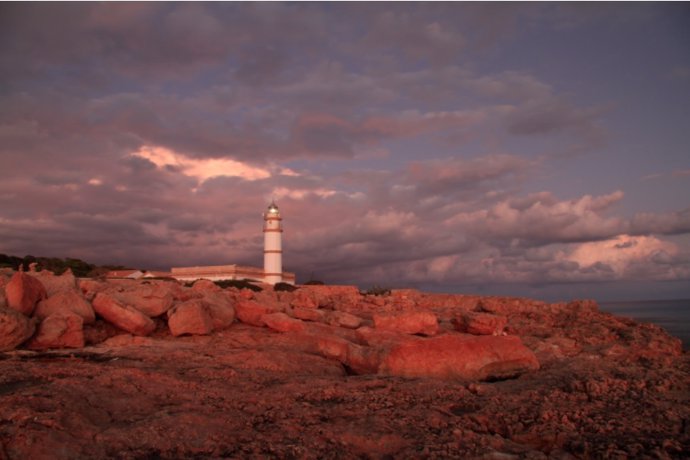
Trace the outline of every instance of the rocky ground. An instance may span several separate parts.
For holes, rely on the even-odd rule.
[[[249,458],[686,458],[690,448],[690,357],[681,351],[680,342],[657,327],[599,312],[593,301],[551,304],[525,299],[429,294],[404,289],[380,296],[362,295],[353,287],[304,286],[293,292],[222,289],[204,280],[189,288],[172,281],[94,281],[42,272],[0,275],[0,441],[0,458]]]

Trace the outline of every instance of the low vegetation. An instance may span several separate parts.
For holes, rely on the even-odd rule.
[[[224,289],[226,288],[233,287],[239,289],[249,289],[255,292],[260,292],[263,290],[261,287],[254,285],[251,281],[245,280],[223,280],[213,282],[218,286]]]

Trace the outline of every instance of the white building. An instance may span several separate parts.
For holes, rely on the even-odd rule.
[[[208,279],[212,281],[233,280],[241,280],[256,281],[274,285],[279,282],[283,282],[295,285],[295,273],[282,272],[282,218],[277,206],[273,201],[263,215],[264,223],[263,227],[264,239],[264,269],[254,267],[233,265],[185,267],[175,267],[171,269],[170,276],[181,281],[193,281],[199,279]]]

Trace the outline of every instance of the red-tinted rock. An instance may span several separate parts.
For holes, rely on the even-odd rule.
[[[121,329],[136,335],[140,335],[144,336],[150,334],[155,328],[155,323],[147,316],[134,307],[122,303],[107,293],[98,293],[92,303],[95,312],[107,321]]]
[[[95,313],[90,303],[77,291],[61,291],[39,302],[34,312],[34,316],[42,320],[55,313],[64,313],[71,312],[77,314],[83,319],[85,323],[89,324],[95,322]]]
[[[219,292],[223,289],[213,282],[213,281],[205,279],[201,279],[196,281],[195,281],[192,287],[192,290],[202,292],[208,291],[213,292]]]
[[[344,312],[337,311],[333,311],[328,314],[327,319],[329,324],[351,329],[355,329],[361,326],[362,322],[362,318],[352,314]]]
[[[460,332],[476,335],[500,335],[503,331],[507,323],[507,319],[505,316],[474,312],[465,312],[454,318],[453,323],[456,329]]]
[[[326,318],[326,314],[323,310],[312,308],[292,307],[291,312],[292,316],[298,319],[307,321],[320,322],[324,322]]]
[[[435,335],[438,331],[438,323],[437,318],[432,312],[402,312],[394,314],[374,314],[373,317],[374,324],[376,329],[398,332],[409,334],[418,334],[430,336]]]
[[[83,329],[84,320],[81,316],[70,311],[52,313],[39,324],[37,333],[27,344],[27,348],[37,350],[56,348],[82,348],[85,344]]]
[[[317,309],[319,305],[315,295],[313,295],[309,290],[300,289],[295,292],[291,301],[291,307],[298,309]]]
[[[228,327],[235,321],[236,313],[234,306],[234,301],[228,293],[223,291],[219,292],[208,292],[204,292],[204,293],[202,298],[206,305],[207,310],[212,320],[214,330],[220,330]]]
[[[35,322],[24,315],[15,310],[8,308],[0,307],[0,351],[12,350],[30,338],[34,334],[35,328]]]
[[[271,329],[280,332],[301,332],[305,331],[306,327],[305,323],[301,320],[289,317],[286,313],[278,312],[276,313],[272,313],[266,314],[261,317],[262,322]]]
[[[48,297],[52,296],[60,292],[70,292],[78,290],[77,282],[75,277],[70,269],[68,269],[60,275],[55,275],[52,271],[44,270],[37,272],[33,271],[25,273],[30,276],[31,276],[40,281],[43,286],[45,287]]]
[[[123,291],[111,290],[106,291],[121,302],[132,306],[146,315],[151,318],[159,316],[165,313],[172,307],[174,298],[170,282],[166,282],[159,284],[136,284]]]
[[[491,379],[512,377],[528,371],[539,369],[539,364],[534,354],[524,346],[518,337],[476,336],[460,334],[449,334],[426,339],[406,340],[396,346],[391,347],[389,352],[384,355],[379,371],[386,374],[407,377],[427,377],[453,379]]]
[[[5,287],[5,291],[8,307],[28,316],[32,314],[37,303],[47,297],[47,294],[43,284],[32,276],[22,272],[16,272]]]
[[[265,325],[262,319],[263,315],[276,312],[276,310],[267,306],[263,305],[251,300],[244,300],[237,303],[235,307],[237,319],[243,323],[261,327]]]
[[[211,333],[213,329],[213,321],[204,302],[196,299],[194,299],[175,305],[168,313],[168,325],[173,336],[179,336],[185,334],[202,335],[206,335]]]

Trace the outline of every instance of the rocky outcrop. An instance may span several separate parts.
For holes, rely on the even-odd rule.
[[[28,316],[32,314],[37,303],[47,297],[46,291],[43,285],[35,278],[23,272],[16,272],[5,287],[5,293],[8,307]]]
[[[241,300],[235,306],[237,319],[243,323],[255,326],[266,326],[263,320],[263,316],[268,314],[277,312],[275,308],[263,305],[251,300]]]
[[[95,313],[90,303],[77,291],[61,291],[39,302],[34,312],[35,317],[42,320],[55,313],[66,313],[70,312],[78,315],[83,319],[84,323],[90,324],[95,321]]]
[[[12,350],[27,340],[34,334],[35,328],[35,323],[24,315],[13,309],[4,307],[0,307],[0,351]]]
[[[95,312],[106,320],[121,329],[136,335],[146,336],[155,330],[155,323],[147,316],[134,307],[122,303],[115,298],[108,294],[100,292],[96,295],[92,303]]]
[[[407,377],[428,377],[473,380],[500,379],[513,377],[540,368],[535,354],[524,346],[518,337],[504,337],[460,335],[449,334],[431,338],[407,340],[392,346],[382,359],[379,372],[391,375]]]
[[[106,291],[122,303],[130,305],[151,318],[157,317],[164,314],[172,307],[174,298],[173,294],[172,283],[166,282],[153,284],[135,284],[123,290],[113,289]]]
[[[682,458],[690,448],[690,390],[690,360],[678,341],[655,326],[598,312],[596,304],[586,301],[552,304],[521,299],[424,293],[402,289],[387,295],[360,295],[355,288],[323,288],[258,294],[199,282],[194,288],[168,282],[174,303],[165,316],[152,319],[117,296],[116,292],[147,292],[157,281],[80,282],[86,301],[93,301],[97,321],[79,326],[80,317],[65,306],[46,316],[37,307],[31,320],[17,311],[0,308],[0,349],[25,348],[0,354],[0,458],[177,458],[332,457],[335,450],[345,458]],[[57,348],[78,346],[80,330],[88,346],[62,350]],[[148,338],[122,333],[136,328]],[[31,340],[39,316],[44,320]],[[383,317],[396,327],[385,328]]]
[[[373,321],[376,329],[388,331],[399,332],[407,334],[434,335],[438,332],[438,323],[436,315],[430,312],[421,312],[403,312],[391,314],[373,314]]]
[[[35,336],[27,343],[26,348],[34,350],[54,349],[67,348],[82,348],[85,344],[83,329],[84,320],[81,316],[70,311],[64,311],[51,314],[44,319],[39,325]]]
[[[56,275],[52,272],[48,270],[26,272],[27,275],[36,278],[45,287],[48,298],[49,297],[61,292],[72,292],[78,290],[77,282],[75,277],[71,270],[69,269],[60,275]]]
[[[456,329],[461,332],[477,335],[499,335],[503,332],[508,320],[505,316],[485,313],[473,312],[465,312],[455,317],[453,323]]]
[[[210,334],[213,330],[213,321],[204,301],[193,299],[182,303],[178,304],[168,312],[168,326],[173,336],[178,336],[186,334],[203,335]]]

